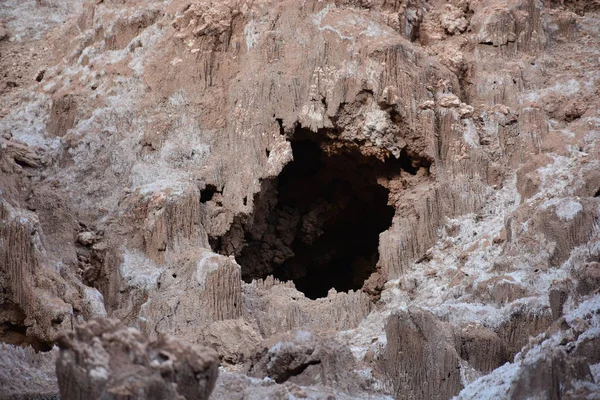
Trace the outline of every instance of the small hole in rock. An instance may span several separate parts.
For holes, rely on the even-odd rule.
[[[595,197],[600,197],[600,187],[596,192],[594,196]]]
[[[416,175],[418,171],[418,167],[413,166],[413,164],[412,159],[408,157],[406,150],[407,149],[403,149],[401,152],[400,161],[401,168],[412,175]]]
[[[177,274],[175,273],[173,273],[172,276],[173,278],[177,278]]]
[[[267,159],[270,155],[270,150],[268,149],[265,150],[266,155]]]
[[[246,206],[247,204],[247,197],[244,197],[243,200],[243,205]]]
[[[39,71],[35,79],[37,82],[41,82],[43,79],[46,72],[46,70],[44,69],[40,71]]]
[[[212,200],[214,194],[218,192],[216,186],[211,184],[207,184],[205,188],[201,192],[201,197],[200,199],[201,203],[205,203]]]

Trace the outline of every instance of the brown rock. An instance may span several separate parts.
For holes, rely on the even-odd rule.
[[[565,350],[561,348],[558,348],[542,353],[542,355],[532,360],[527,360],[522,367],[516,379],[512,383],[507,397],[511,399],[528,398],[542,398],[551,399],[570,398],[570,396],[565,396],[566,392],[573,390],[573,385],[575,381],[593,381],[587,361],[581,358],[569,356]]]
[[[596,293],[600,290],[600,262],[590,262],[584,264],[581,268],[574,271],[574,275],[577,280],[576,287],[576,291],[579,296],[584,296]]]
[[[365,282],[362,287],[362,291],[369,295],[372,301],[376,302],[380,297],[382,291],[387,280],[381,272],[377,271],[371,275]]]
[[[540,187],[541,180],[537,169],[546,165],[551,162],[550,158],[544,155],[539,155],[537,156],[531,157],[530,162],[517,170],[517,188],[521,197],[522,202],[536,194]]]
[[[478,371],[483,374],[488,373],[506,362],[504,346],[496,333],[489,329],[479,326],[470,325],[461,329],[456,332],[457,346],[461,358],[466,361]]]
[[[23,326],[19,327],[25,330],[28,336],[46,345],[52,342],[60,331],[70,327],[73,316],[73,308],[66,301],[74,302],[80,299],[76,289],[70,285],[56,272],[44,266],[44,249],[41,245],[43,234],[38,219],[30,212],[12,207],[9,203],[0,198],[0,259],[0,281],[2,288],[0,295],[0,321],[5,312],[10,312],[13,307],[23,314]]]
[[[218,373],[218,356],[214,350],[186,344],[168,336],[156,342],[149,342],[135,329],[126,327],[116,320],[104,320],[93,320],[60,337],[58,341],[60,353],[56,363],[56,367],[61,398],[65,400],[80,399],[175,399],[173,398],[207,400],[214,387]]]
[[[259,345],[262,340],[262,336],[247,322],[243,319],[227,319],[229,320],[216,321],[209,325],[203,332],[202,344],[211,347],[217,351],[222,361],[229,364],[244,364],[255,347]]]
[[[479,14],[477,19],[473,22],[476,30],[479,43],[492,45],[496,46],[505,45],[510,42],[514,42],[517,38],[516,25],[515,18],[512,13],[508,10],[500,8],[494,8],[485,13]]]
[[[414,309],[393,314],[386,323],[386,331],[387,343],[380,361],[382,370],[388,381],[393,387],[395,396],[417,399],[447,399],[457,394],[462,388],[459,369],[459,356],[454,347],[455,339],[450,325],[441,322],[434,315],[427,311]]]
[[[559,318],[563,316],[563,311],[564,305],[568,298],[570,291],[570,286],[568,281],[564,282],[553,282],[549,294],[549,299],[552,315],[554,321],[558,320]]]
[[[239,265],[231,258],[215,254],[207,250],[198,250],[182,254],[174,261],[170,270],[162,273],[158,280],[156,289],[145,300],[139,311],[142,331],[154,339],[163,334],[175,334],[192,343],[197,343],[201,331],[215,321],[221,321],[240,318],[242,316],[241,279]],[[182,291],[187,295],[181,296]]]
[[[441,14],[440,18],[442,25],[447,33],[452,35],[464,32],[468,26],[468,22],[466,18],[463,10],[459,8],[449,4],[447,4]]]
[[[287,334],[274,336],[255,349],[255,353],[247,365],[248,375],[260,378],[269,377],[278,383],[289,382],[304,386],[313,385],[319,383],[329,386],[339,387],[346,391],[357,390],[359,378],[354,373],[355,361],[348,347],[332,339],[315,335],[308,331],[297,331]]]
[[[542,313],[534,312],[528,312],[525,307],[518,307],[513,310],[509,319],[501,324],[495,331],[500,338],[506,350],[506,358],[510,360],[527,344],[529,339],[546,330],[551,325],[553,320],[550,312]]]
[[[478,298],[485,302],[492,302],[498,304],[502,304],[511,303],[516,300],[528,296],[529,294],[526,287],[514,281],[512,277],[505,275],[498,275],[490,279],[478,283],[474,289],[473,292]]]
[[[169,334],[214,347],[236,369],[258,341],[299,329],[348,340],[357,359],[356,368],[387,396],[427,398],[451,398],[460,387],[456,366],[465,382],[510,358],[555,318],[597,293],[596,268],[581,268],[597,260],[598,171],[598,95],[595,83],[599,33],[595,1],[390,0],[172,1],[86,1],[79,17],[81,1],[49,0],[10,2],[0,12],[10,23],[13,40],[0,42],[0,136],[7,140],[0,151],[0,340],[48,347],[58,331],[103,311],[103,294],[109,313],[154,338]],[[290,338],[294,345],[274,356],[259,350],[257,370],[311,385],[346,368],[345,349],[339,363]],[[312,397],[312,389],[241,378],[240,390],[225,392],[221,398]],[[469,311],[442,322],[424,311],[410,310],[388,323],[388,349],[381,351],[383,318],[407,302],[436,311],[452,303]],[[355,209],[368,225],[383,215],[385,220],[374,229],[346,229],[351,218],[339,218],[331,231],[329,220],[359,197],[378,199]],[[304,156],[297,149],[308,142],[322,151],[301,169],[303,179],[286,174]],[[502,322],[493,334],[480,325],[463,332],[463,323],[490,324],[490,309]],[[554,275],[563,276],[570,270],[573,288],[548,287]],[[317,263],[334,271],[325,279],[304,274]],[[342,199],[327,184],[337,180],[349,191]],[[460,230],[443,232],[447,219],[455,220]],[[77,235],[92,226],[97,237]],[[550,296],[550,309],[538,308]],[[278,268],[297,256],[290,268]],[[589,330],[584,320],[577,332]],[[280,183],[295,189],[286,194]],[[319,295],[307,294],[319,285]],[[523,306],[516,313],[509,303]]]
[[[267,338],[273,335],[296,329],[305,329],[317,332],[326,332],[350,329],[356,328],[373,307],[368,295],[361,291],[357,292],[338,293],[331,289],[327,297],[314,300],[307,299],[303,293],[296,290],[292,281],[284,283],[269,277],[264,280],[259,280],[243,286],[244,309],[244,318],[256,323],[263,337]]]
[[[0,138],[0,152],[9,156],[15,160],[13,161],[19,164],[30,167],[40,167],[41,159],[35,150],[26,145],[15,140],[7,140]]]
[[[62,137],[74,126],[77,109],[77,104],[73,95],[69,94],[64,94],[66,95],[56,97],[53,101],[50,117],[48,121],[47,128],[49,135]]]

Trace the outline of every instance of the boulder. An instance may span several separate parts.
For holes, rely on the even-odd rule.
[[[77,327],[73,330],[60,336],[58,340],[60,351],[56,364],[56,369],[61,398],[65,400],[86,399],[173,399],[204,400],[208,399],[214,387],[218,374],[218,355],[214,350],[189,344],[167,336],[149,343],[137,329],[125,327],[119,320],[107,319],[97,319]]]

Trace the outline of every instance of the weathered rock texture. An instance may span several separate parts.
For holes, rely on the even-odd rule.
[[[455,395],[479,398],[517,398],[527,396],[575,396],[592,393],[599,369],[593,341],[599,339],[595,319],[565,328],[562,321],[585,304],[597,311],[600,253],[600,69],[600,8],[597,1],[496,0],[303,0],[125,0],[121,1],[7,0],[0,2],[0,341],[47,351],[60,332],[95,317],[110,316],[141,332],[131,339],[143,343],[171,334],[194,345],[210,345],[229,372],[215,392],[217,398],[335,397],[445,399]],[[534,359],[524,352],[533,337],[543,337],[543,356]],[[558,339],[564,330],[576,329],[576,355]],[[307,343],[296,343],[298,330],[312,336]],[[481,381],[494,387],[481,392]],[[552,388],[539,384],[552,378]]]
[[[167,337],[155,342],[149,342],[135,329],[126,327],[116,320],[106,319],[98,319],[81,326],[76,327],[74,331],[59,337],[58,343],[61,350],[56,362],[56,371],[62,399],[188,399],[208,399],[214,387],[218,374],[218,355],[211,349],[186,344],[171,337]]]
[[[411,310],[391,316],[386,323],[386,331],[387,343],[382,358],[382,368],[390,383],[397,398],[440,399],[450,398],[459,393],[462,387],[460,377],[459,355],[454,346],[454,339],[452,330],[450,326],[439,321],[433,314],[419,310]]]
[[[550,329],[546,334],[539,336],[523,349],[514,363],[507,363],[490,374],[479,379],[464,390],[458,398],[463,399],[490,398],[500,397],[509,399],[530,398],[596,398],[600,390],[598,371],[599,348],[597,335],[583,332],[591,326],[598,327],[598,299],[596,298],[584,302],[576,309],[561,319],[554,329]]]
[[[0,370],[0,399],[5,400],[28,399],[58,399],[58,389],[56,383],[56,377],[54,365],[54,359],[58,351],[55,349],[49,352],[37,353],[32,348],[23,348],[5,344],[0,344],[0,364],[3,366]]]
[[[266,342],[261,344],[247,366],[249,376],[260,378],[269,377],[278,383],[291,382],[303,386],[309,386],[319,384],[336,387],[350,393],[356,393],[360,388],[359,384],[361,377],[355,370],[356,364],[348,347],[331,339],[314,337],[309,331],[298,331],[288,335],[276,336]]]

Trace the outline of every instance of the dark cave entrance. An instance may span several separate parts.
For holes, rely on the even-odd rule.
[[[278,205],[296,210],[300,217],[292,247],[294,255],[274,270],[274,277],[283,280],[293,280],[297,288],[310,298],[325,297],[329,289],[334,288],[338,291],[358,290],[375,269],[378,258],[379,234],[389,228],[394,214],[394,209],[388,205],[388,190],[378,184],[375,165],[379,163],[376,158],[371,159],[361,156],[357,149],[327,156],[316,142],[308,140],[292,142],[294,161],[287,165],[278,178]]]
[[[332,287],[338,291],[359,290],[375,270],[378,259],[379,234],[390,227],[395,209],[388,204],[389,189],[379,184],[377,180],[398,177],[401,170],[414,174],[405,157],[398,159],[389,156],[383,161],[374,156],[366,156],[360,153],[358,145],[342,145],[323,132],[317,134],[298,128],[294,134],[292,145],[294,160],[287,165],[276,179],[263,181],[261,191],[254,197],[254,213],[243,221],[237,221],[228,235],[220,239],[220,252],[235,255],[242,268],[242,277],[246,282],[271,275],[283,281],[293,280],[298,289],[311,299],[325,297]]]

